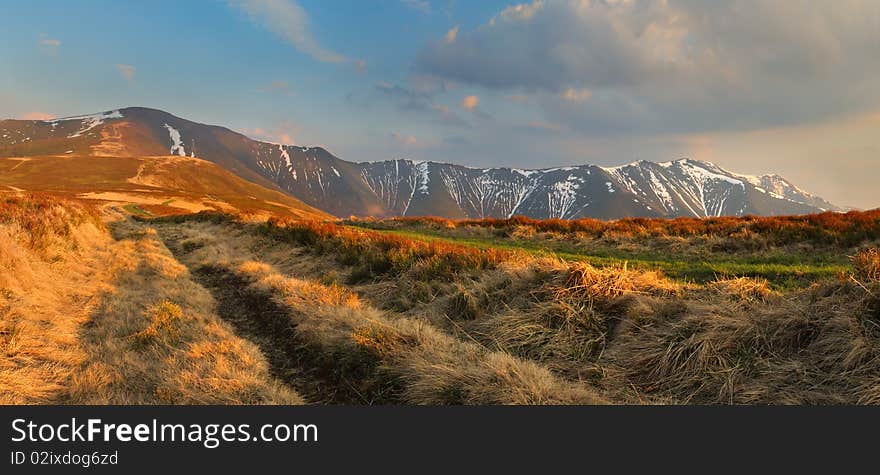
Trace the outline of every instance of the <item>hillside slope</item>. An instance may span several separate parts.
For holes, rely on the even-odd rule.
[[[94,157],[69,154],[58,156],[47,156],[0,158],[0,191],[9,193],[34,192],[92,201],[132,205],[128,209],[137,213],[162,215],[213,210],[229,212],[244,212],[260,216],[281,216],[314,219],[326,219],[330,216],[279,191],[266,188],[243,179],[210,162],[195,158],[175,156],[137,157]]]

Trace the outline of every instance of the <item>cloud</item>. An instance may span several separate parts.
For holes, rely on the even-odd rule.
[[[504,99],[511,102],[520,103],[525,103],[529,102],[530,98],[528,95],[522,94],[511,94],[506,96],[505,94]]]
[[[479,105],[480,101],[478,96],[470,95],[465,97],[462,101],[462,107],[466,110],[470,111],[474,111]]]
[[[125,64],[116,64],[115,66],[118,72],[122,78],[129,82],[133,81],[135,77],[136,73],[136,67],[131,65]]]
[[[56,118],[55,114],[34,111],[32,112],[28,112],[22,115],[21,114],[21,119],[26,120],[52,120]]]
[[[444,36],[444,40],[447,44],[451,44],[455,42],[457,38],[459,30],[459,26],[456,26],[447,31],[447,32]]]
[[[880,46],[880,3],[849,0],[816,3],[755,0],[708,2],[701,0],[540,0],[504,8],[483,25],[443,36],[425,46],[417,56],[415,71],[450,81],[535,97],[551,122],[565,122],[585,133],[674,133],[741,129],[822,121],[877,109],[880,104],[880,56],[876,52]]]
[[[426,0],[401,0],[401,3],[408,7],[418,11],[425,14],[430,14],[432,9],[430,3]]]
[[[409,146],[415,146],[420,144],[419,140],[415,136],[411,135],[402,134],[397,132],[391,132],[391,137],[394,142],[400,145]]]
[[[559,124],[543,121],[531,121],[524,126],[527,128],[540,131],[559,132],[563,131],[564,127]]]
[[[299,51],[312,57],[322,62],[333,63],[341,63],[349,61],[346,57],[320,45],[310,31],[308,13],[294,0],[229,0],[229,3],[245,11],[252,20],[260,24],[266,29],[280,37]]]
[[[435,101],[433,92],[416,90],[396,84],[381,82],[375,85],[366,95],[349,94],[348,99],[349,103],[361,107],[368,108],[374,105],[389,105],[397,111],[413,116],[423,118],[431,122],[454,126],[466,126],[467,122],[453,112],[446,106]]]
[[[60,40],[53,38],[48,37],[46,34],[41,34],[38,43],[43,51],[47,54],[51,56],[57,55],[59,49],[62,44]]]
[[[579,89],[573,88],[569,88],[564,91],[562,96],[567,101],[580,103],[589,100],[593,93],[588,89],[584,88]]]
[[[277,143],[287,145],[296,145],[295,137],[299,132],[299,128],[294,123],[287,121],[283,121],[268,129],[259,127],[248,129],[242,129],[241,133],[257,140],[273,143]]]

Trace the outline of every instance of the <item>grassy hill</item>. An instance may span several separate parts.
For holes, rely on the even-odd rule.
[[[0,192],[12,193],[31,192],[101,203],[112,203],[122,205],[130,212],[147,216],[187,213],[208,210],[251,214],[258,217],[279,216],[312,219],[327,219],[328,215],[280,192],[244,180],[213,163],[195,158],[175,156],[117,157],[71,155],[0,158]]]

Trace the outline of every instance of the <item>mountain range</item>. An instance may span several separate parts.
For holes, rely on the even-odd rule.
[[[136,107],[48,121],[0,120],[0,158],[53,157],[65,160],[80,157],[182,157],[210,162],[244,181],[293,198],[299,208],[341,216],[407,216],[430,215],[452,218],[503,218],[519,215],[540,219],[552,218],[571,219],[586,217],[609,219],[632,216],[647,217],[694,217],[803,214],[840,208],[801,189],[779,175],[752,176],[735,173],[708,162],[688,159],[659,163],[641,161],[617,167],[586,165],[529,170],[510,168],[477,168],[445,163],[400,159],[375,162],[356,162],[340,159],[322,147],[306,147],[262,142],[223,127],[199,124],[159,110]]]

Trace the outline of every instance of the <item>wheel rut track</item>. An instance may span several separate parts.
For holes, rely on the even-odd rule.
[[[337,384],[334,377],[321,368],[312,365],[313,353],[297,338],[296,327],[287,315],[287,311],[267,296],[252,293],[244,290],[248,284],[226,269],[220,267],[206,266],[195,270],[194,275],[197,281],[211,292],[217,303],[217,314],[232,326],[240,337],[247,339],[259,347],[269,363],[271,375],[293,387],[310,403],[333,404],[363,404],[367,402],[355,391]]]
[[[216,314],[232,326],[236,334],[258,346],[268,363],[270,374],[281,382],[293,388],[311,404],[352,405],[387,404],[396,402],[386,394],[374,394],[363,383],[363,375],[346,373],[321,356],[298,337],[295,324],[289,316],[289,310],[273,300],[271,296],[247,290],[248,284],[227,267],[218,265],[193,266],[180,257],[185,252],[174,238],[176,233],[160,234],[169,250],[191,270],[194,280],[207,289],[216,300]]]

